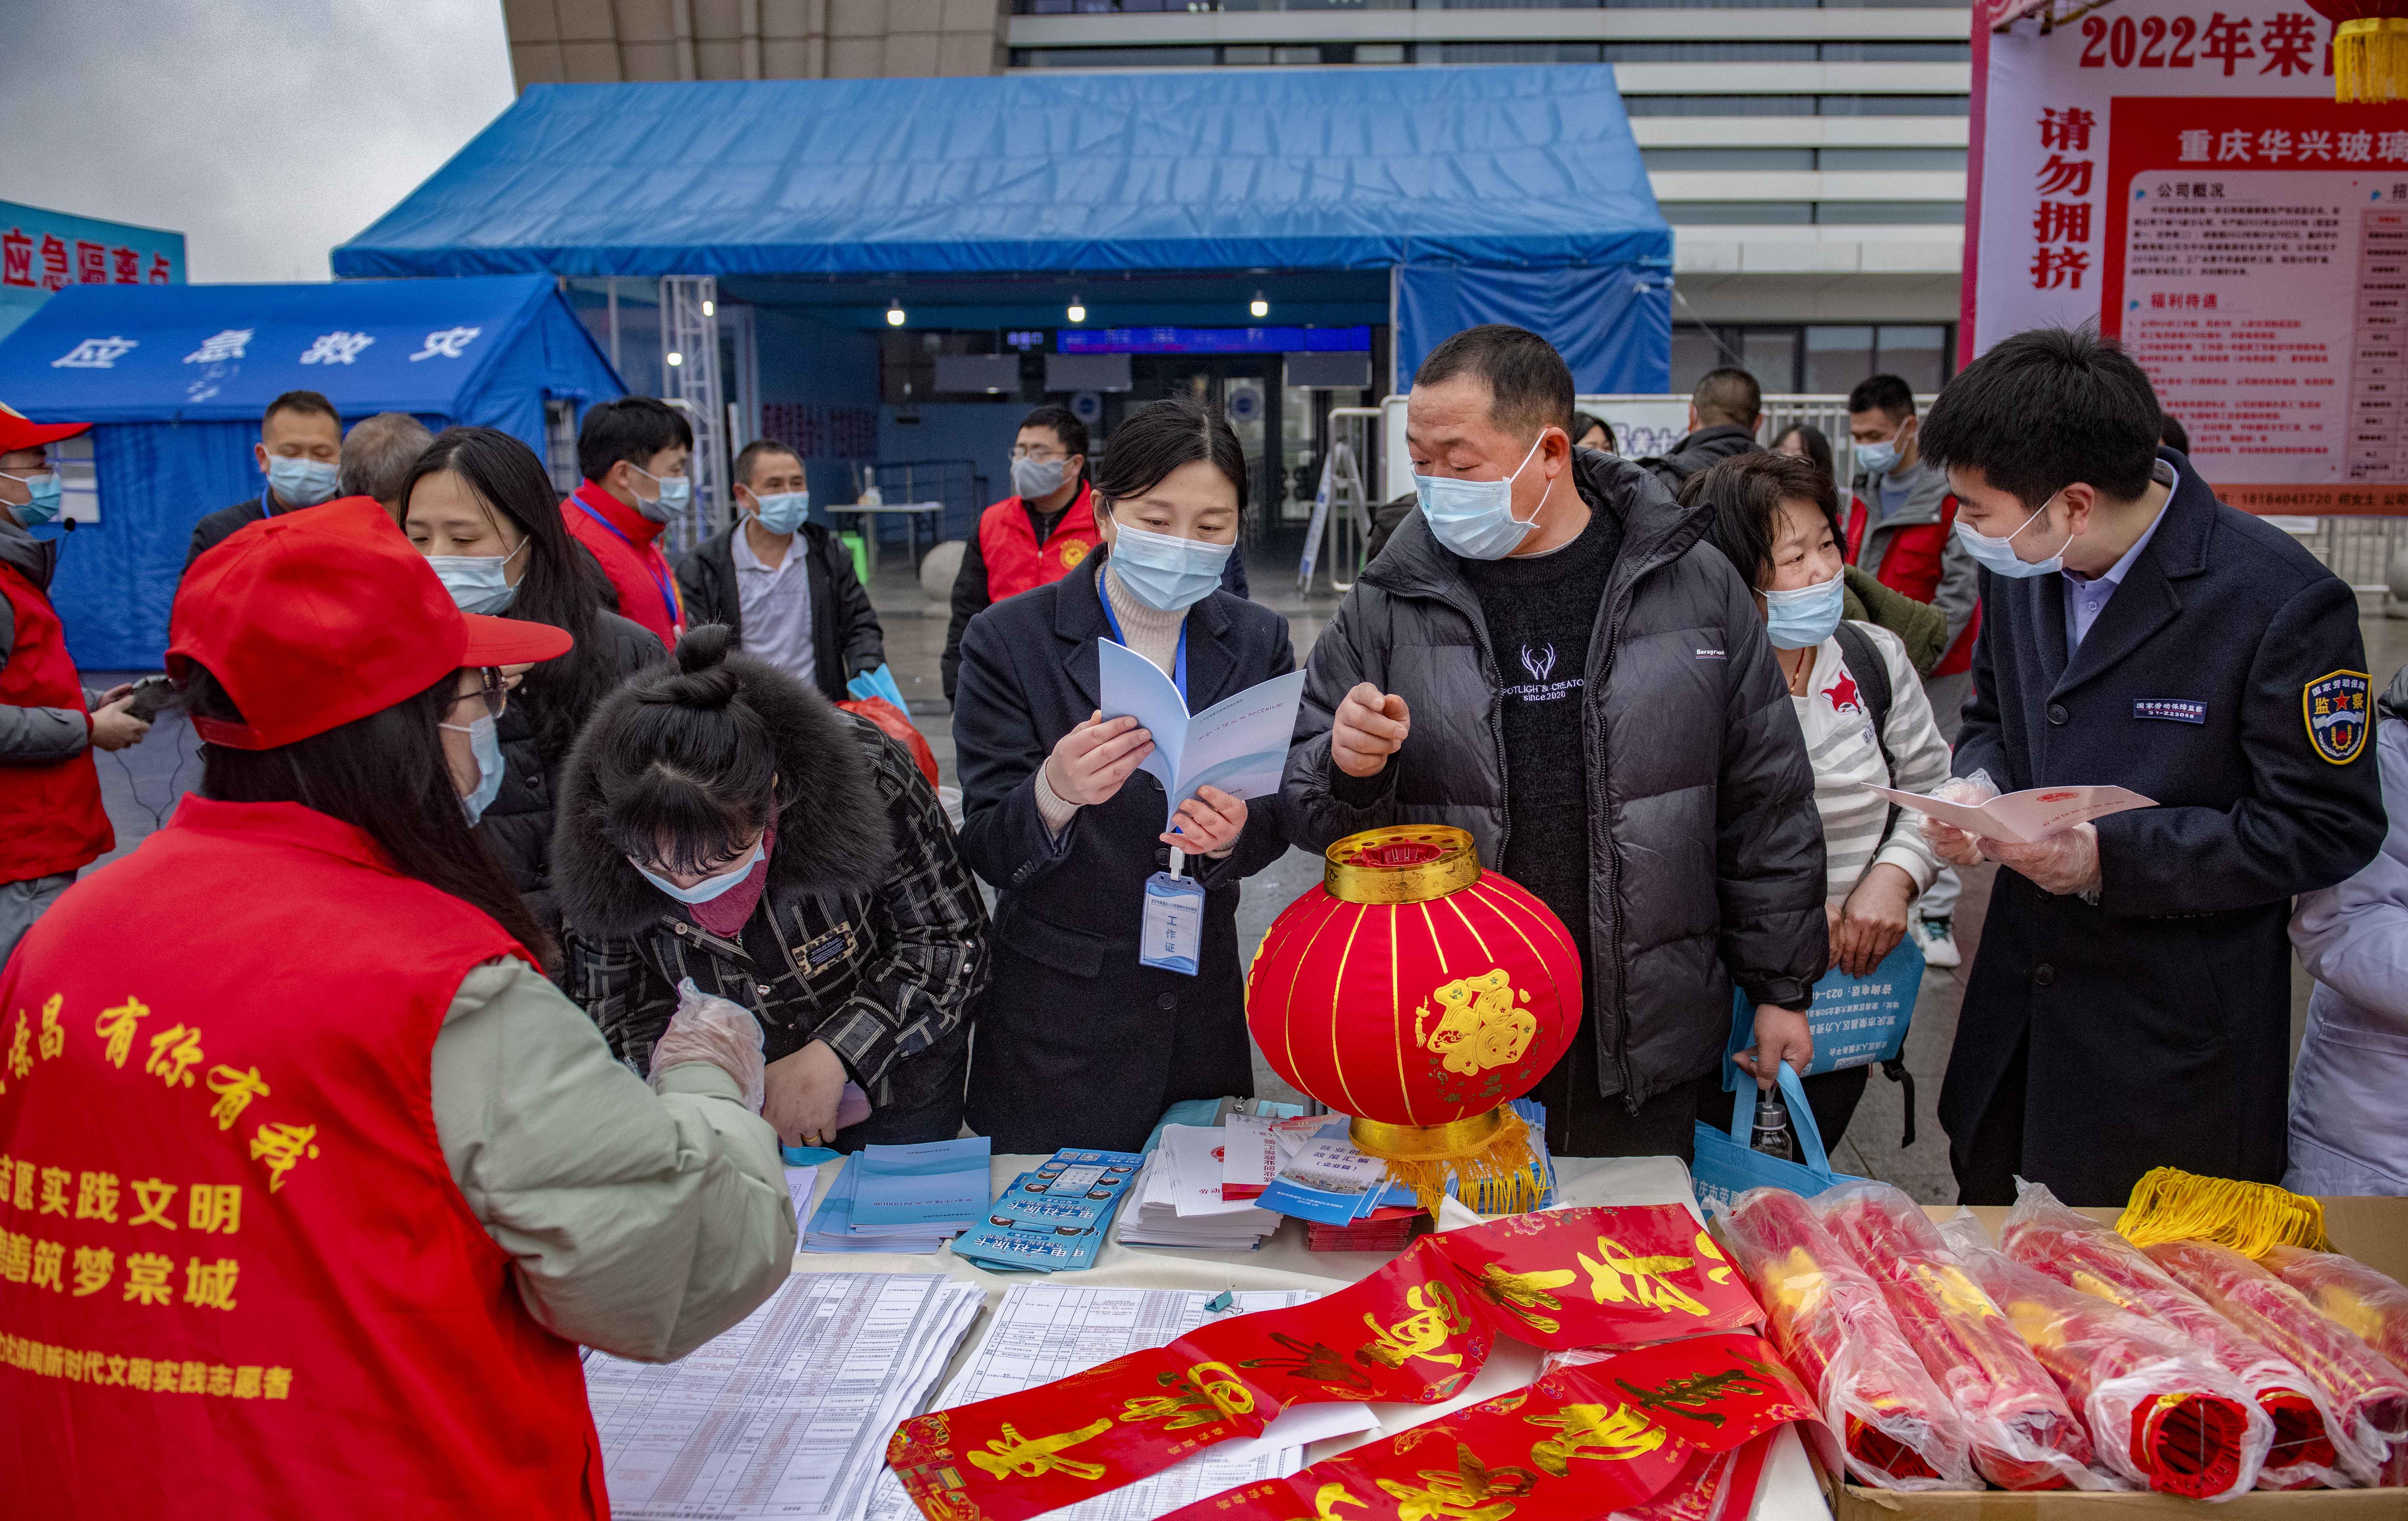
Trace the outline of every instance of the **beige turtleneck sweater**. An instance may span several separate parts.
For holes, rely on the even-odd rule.
[[[1111,609],[1127,646],[1168,675],[1173,673],[1177,644],[1187,610],[1166,612],[1153,609],[1128,594],[1108,560],[1099,574]],[[1050,833],[1057,836],[1072,818],[1080,805],[1061,798],[1052,787],[1045,767],[1040,767],[1036,781],[1036,801]]]

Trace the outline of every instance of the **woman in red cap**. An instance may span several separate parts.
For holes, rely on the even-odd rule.
[[[169,656],[207,749],[202,789],[135,853],[68,889],[0,976],[12,1051],[0,1075],[0,1456],[12,1514],[607,1516],[608,1501],[576,1342],[646,1360],[678,1357],[751,1312],[789,1271],[796,1233],[773,1135],[761,1119],[761,1039],[751,1016],[715,1000],[689,1002],[664,1034],[648,1090],[534,965],[547,939],[469,826],[496,782],[500,667],[559,657],[569,637],[542,624],[466,615],[373,500],[357,498],[247,526],[194,563],[175,602]]]

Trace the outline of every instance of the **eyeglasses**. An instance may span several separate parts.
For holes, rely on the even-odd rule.
[[[488,717],[497,720],[506,710],[508,696],[507,685],[501,670],[494,667],[480,667],[478,671],[480,684],[479,691],[466,694],[456,694],[446,709],[447,715],[462,704],[473,701],[482,701]]]
[[[1014,460],[1027,459],[1043,462],[1069,457],[1067,451],[1044,446],[1014,445],[1010,457]]]

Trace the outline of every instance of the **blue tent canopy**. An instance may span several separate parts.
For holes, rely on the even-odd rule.
[[[1396,269],[1401,366],[1466,322],[1519,320],[1558,339],[1584,389],[1660,390],[1668,365],[1670,232],[1656,207],[1609,67],[1548,66],[1032,76],[977,79],[762,81],[535,86],[405,201],[332,255],[337,277],[484,274],[796,276],[857,280],[1038,272]],[[1586,326],[1601,317],[1620,324],[1611,342]],[[1470,271],[1553,277],[1480,280]]]
[[[79,527],[64,547],[51,592],[79,665],[102,670],[156,667],[193,524],[207,512],[260,495],[261,477],[251,453],[266,403],[287,390],[322,392],[350,422],[379,411],[409,411],[433,427],[474,423],[500,428],[544,452],[547,399],[585,403],[620,395],[620,380],[547,276],[523,274],[473,279],[276,285],[67,286],[0,343],[0,399],[38,421],[92,421],[100,522]]]

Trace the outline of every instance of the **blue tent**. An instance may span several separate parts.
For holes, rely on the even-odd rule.
[[[251,454],[265,405],[285,390],[310,389],[327,395],[349,421],[384,410],[413,412],[433,428],[457,423],[497,426],[544,452],[547,399],[582,404],[620,395],[617,375],[545,275],[276,285],[69,286],[0,342],[0,399],[38,421],[92,421],[100,521],[75,530],[51,589],[78,664],[95,670],[154,667],[165,652],[169,611],[194,523],[208,511],[260,495],[261,478]]]
[[[535,269],[561,275],[776,277],[892,284],[896,277],[976,278],[1025,273],[1391,271],[1398,370],[1408,375],[1437,340],[1479,321],[1517,321],[1553,337],[1586,391],[1661,391],[1669,380],[1670,231],[1657,209],[1609,67],[1426,68],[535,86],[398,207],[332,254],[337,276],[460,275]]]

